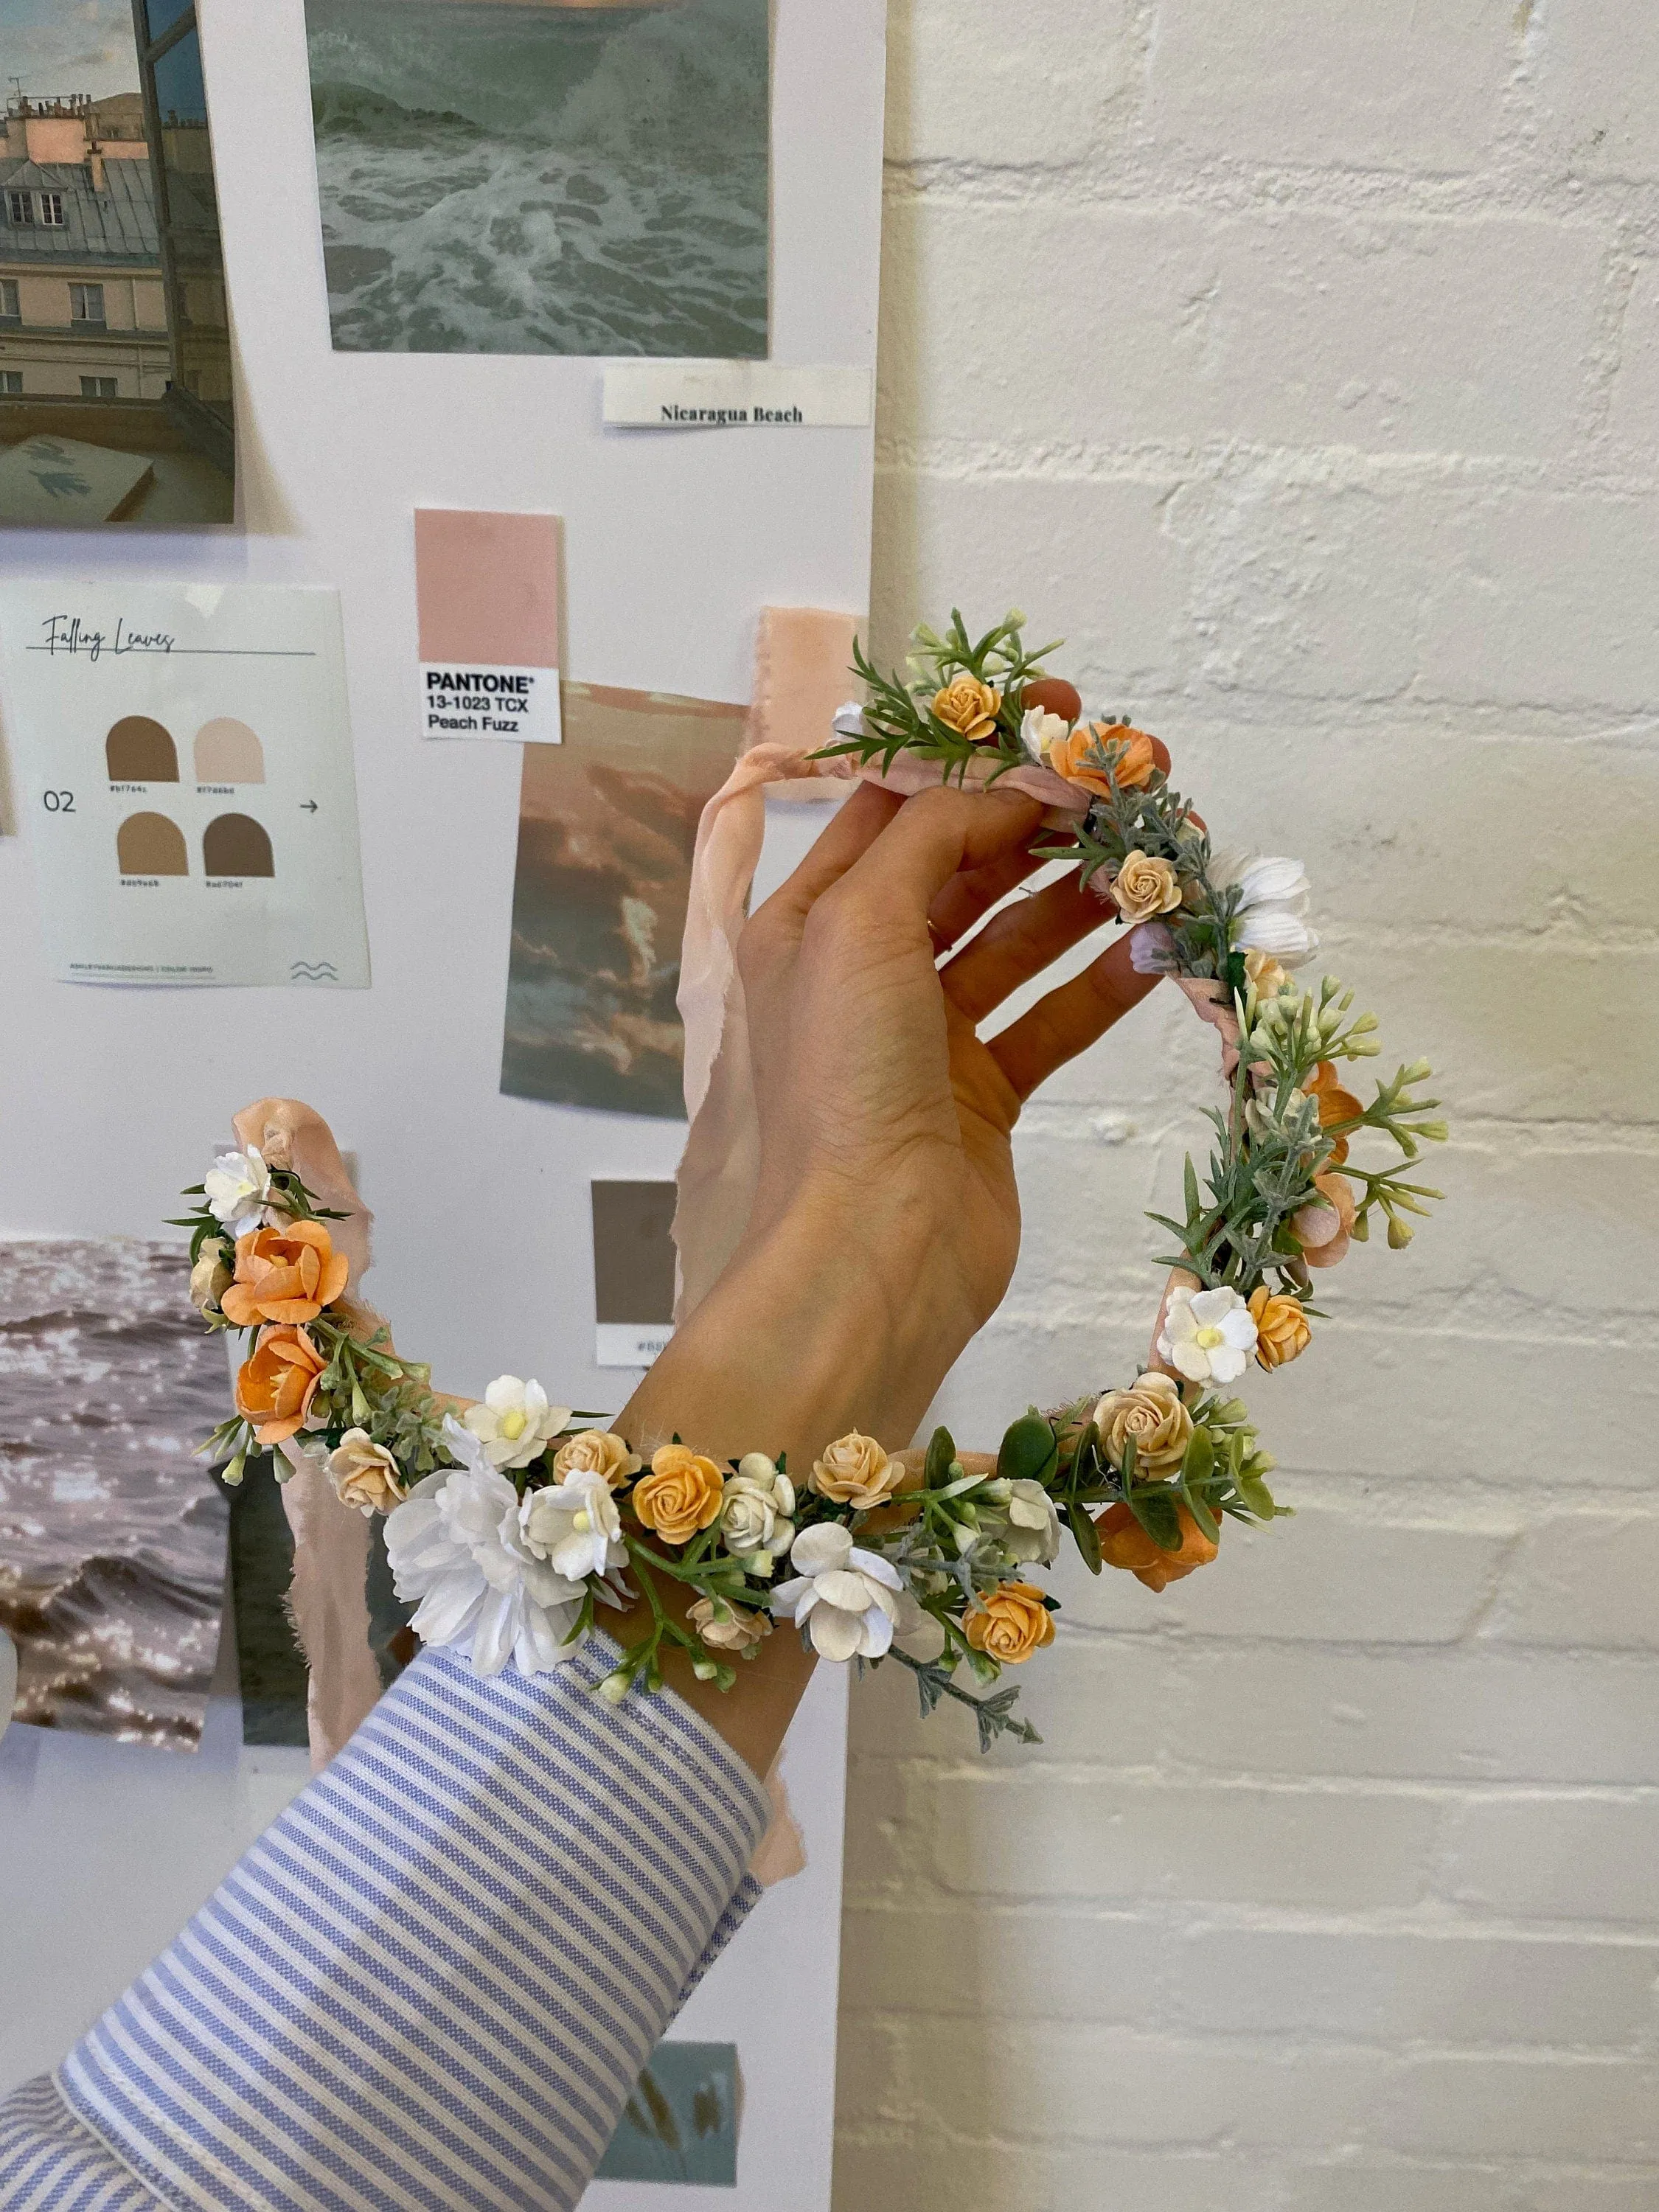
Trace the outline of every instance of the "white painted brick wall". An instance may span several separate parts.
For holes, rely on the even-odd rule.
[[[950,1717],[919,1723],[903,1678],[868,1682],[854,1702],[836,2203],[859,2212],[1659,2212],[1659,1072],[1653,1040],[1659,996],[1659,13],[1614,0],[893,0],[876,599],[881,649],[954,601],[983,621],[1016,598],[1067,647],[1091,696],[1147,720],[1228,840],[1306,856],[1330,956],[1382,1016],[1389,1049],[1435,1059],[1456,1127],[1435,1175],[1451,1200],[1406,1256],[1370,1245],[1343,1267],[1315,1356],[1252,1389],[1300,1515],[1158,1598],[1125,1577],[1066,1571],[1061,1649],[1026,1684],[1044,1747],[979,1759]],[[1212,1064],[1200,1026],[1160,996],[1049,1088],[1020,1131],[1026,1248],[1010,1297],[939,1407],[964,1441],[1133,1362],[1157,1293],[1146,1206],[1170,1202]]]

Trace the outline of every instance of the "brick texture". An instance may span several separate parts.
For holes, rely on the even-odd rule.
[[[1331,970],[1352,974],[1397,1056],[1434,1059],[1455,1127],[1431,1175],[1450,1201],[1407,1255],[1365,1247],[1340,1271],[1316,1355],[1250,1390],[1299,1514],[1158,1598],[1127,1577],[1062,1570],[1060,1645],[1024,1687],[1045,1743],[980,1759],[958,1718],[917,1719],[908,1680],[884,1671],[854,1698],[836,2177],[837,2212],[1659,2212],[1659,1367],[1658,996],[1659,641],[1651,583],[1659,515],[1659,40],[1651,11],[1609,0],[1261,0],[1228,9],[1199,0],[892,0],[877,520],[876,645],[895,657],[916,618],[1026,606],[1097,706],[1127,708],[1162,733],[1225,841],[1307,860]],[[1145,1348],[1159,1242],[1143,1210],[1171,1204],[1213,1068],[1199,1025],[1160,994],[1048,1087],[1018,1133],[1026,1242],[1011,1293],[935,1409],[965,1442],[991,1440],[1012,1410],[1119,1377]]]

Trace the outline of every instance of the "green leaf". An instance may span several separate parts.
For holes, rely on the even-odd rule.
[[[1166,1486],[1152,1486],[1127,1492],[1127,1501],[1135,1518],[1161,1551],[1176,1553],[1181,1548],[1182,1535],[1176,1494]]]
[[[957,1455],[954,1442],[948,1430],[942,1426],[935,1430],[927,1446],[923,1471],[925,1486],[931,1489],[943,1486],[950,1479],[950,1468]]]
[[[1006,1431],[998,1454],[997,1475],[1000,1479],[1036,1480],[1047,1486],[1058,1468],[1059,1443],[1051,1425],[1039,1415],[1030,1414],[1016,1420]]]
[[[1066,1507],[1066,1518],[1080,1554],[1091,1574],[1099,1575],[1103,1568],[1098,1532],[1093,1517],[1079,1504],[1072,1502]]]
[[[1214,1450],[1212,1439],[1206,1427],[1200,1425],[1194,1427],[1183,1457],[1182,1473],[1183,1486],[1203,1483],[1212,1474],[1214,1464]]]
[[[1267,1485],[1258,1476],[1242,1473],[1237,1479],[1237,1486],[1240,1499],[1258,1519],[1271,1520],[1279,1511]]]

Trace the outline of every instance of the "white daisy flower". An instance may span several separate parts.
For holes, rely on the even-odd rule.
[[[1257,1327],[1245,1301],[1230,1287],[1193,1291],[1179,1286],[1170,1296],[1157,1347],[1159,1354],[1187,1380],[1197,1382],[1231,1382],[1242,1376],[1257,1340]]]
[[[529,1465],[569,1423],[572,1408],[550,1406],[539,1383],[509,1375],[498,1377],[487,1387],[483,1402],[468,1408],[463,1417],[465,1427],[481,1442],[490,1464],[498,1468],[521,1468]]]

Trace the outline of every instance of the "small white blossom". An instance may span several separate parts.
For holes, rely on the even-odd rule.
[[[1012,1480],[1006,1510],[1009,1525],[1002,1540],[1006,1549],[1023,1564],[1050,1565],[1058,1558],[1060,1547],[1060,1518],[1053,1498],[1039,1482],[1027,1477]]]
[[[625,1565],[628,1552],[622,1538],[620,1513],[605,1474],[585,1470],[568,1476],[562,1484],[533,1489],[526,1494],[520,1509],[520,1528],[528,1550],[571,1582],[580,1582],[591,1575],[604,1577],[610,1569]]]
[[[1257,1326],[1245,1302],[1230,1287],[1196,1291],[1181,1286],[1170,1293],[1157,1348],[1160,1355],[1189,1382],[1231,1382],[1242,1376],[1257,1340]]]
[[[1019,733],[1021,746],[1028,759],[1038,766],[1047,765],[1050,745],[1063,741],[1070,733],[1072,725],[1062,717],[1038,706],[1026,709],[1022,718]]]
[[[901,1577],[888,1560],[854,1546],[848,1529],[841,1522],[819,1522],[796,1536],[790,1556],[797,1575],[777,1588],[773,1597],[773,1610],[799,1625],[806,1622],[811,1642],[821,1656],[836,1661],[881,1657],[890,1647],[900,1612]]]
[[[469,1407],[463,1417],[465,1427],[480,1441],[491,1466],[515,1470],[528,1466],[570,1422],[571,1408],[550,1406],[539,1383],[509,1375],[496,1378],[488,1386],[483,1403]]]
[[[251,1146],[243,1152],[231,1152],[217,1157],[204,1179],[204,1195],[209,1210],[234,1237],[240,1237],[265,1224],[275,1212],[265,1206],[270,1187],[270,1171],[259,1149]]]
[[[1310,888],[1302,862],[1285,857],[1268,857],[1245,863],[1218,860],[1212,864],[1212,880],[1236,885],[1240,895],[1231,935],[1236,951],[1254,951],[1270,955],[1288,969],[1303,964],[1316,952],[1319,940],[1305,922]]]
[[[527,1675],[544,1671],[572,1656],[584,1589],[532,1554],[520,1533],[519,1495],[511,1481],[489,1462],[478,1439],[450,1418],[444,1424],[445,1443],[461,1465],[425,1477],[386,1520],[386,1543],[398,1596],[420,1601],[410,1625],[424,1643],[439,1647],[468,1644],[474,1666],[484,1675],[497,1674],[511,1659]]]
[[[860,738],[867,734],[863,710],[856,702],[845,703],[838,708],[832,718],[832,729],[838,737]]]
[[[898,1616],[894,1627],[894,1644],[909,1657],[925,1665],[942,1656],[947,1640],[943,1626],[936,1616],[927,1612],[908,1589],[900,1592]]]

